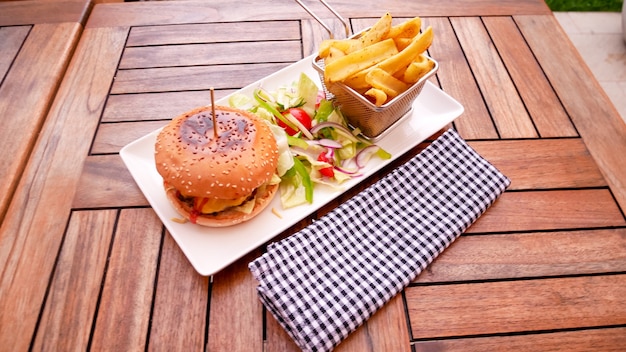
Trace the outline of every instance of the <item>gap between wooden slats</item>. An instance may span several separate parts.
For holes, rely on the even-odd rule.
[[[273,73],[289,65],[289,61],[282,63],[228,65],[200,66],[122,70],[118,71],[110,93],[113,94],[159,92],[198,90],[207,90],[213,87],[217,89],[224,89],[241,88]]]
[[[469,145],[504,174],[511,178],[511,184],[508,190],[536,190],[540,189],[606,187],[607,185],[601,173],[582,140],[577,138],[565,138],[561,139],[500,140],[496,141],[470,141]]]
[[[626,341],[626,328],[622,327],[617,328],[591,329],[572,331],[543,333],[530,335],[526,334],[514,336],[499,336],[455,339],[434,341],[422,341],[414,343],[415,352],[445,351],[450,352],[500,352],[505,348],[510,351],[523,352],[551,351],[556,352],[560,351],[577,352],[599,351],[608,352],[623,352]]]
[[[152,310],[152,304],[163,232],[161,222],[152,209],[147,208],[141,209],[125,209],[121,211],[111,250],[106,276],[104,280],[101,296],[90,346],[91,350],[113,350],[118,351],[141,350],[145,349]]]
[[[532,280],[506,281],[428,286],[413,286],[405,290],[413,338],[420,339],[498,334],[608,326],[626,324],[626,303],[623,298],[626,294],[626,274],[538,279]]]
[[[256,21],[252,22],[230,22],[187,24],[160,26],[150,26],[132,27],[127,43],[128,47],[137,46],[206,43],[233,42],[300,40],[300,30],[298,21]]]
[[[185,66],[237,64],[255,62],[263,63],[280,62],[295,62],[302,58],[300,51],[301,46],[299,41],[267,41],[261,42],[221,43],[156,46],[126,48],[119,67],[121,70],[126,69],[157,68]]]
[[[511,17],[483,17],[482,19],[519,93],[541,137],[558,137],[577,136],[577,132],[565,111],[561,103],[516,25]]]
[[[262,254],[258,248],[227,267],[213,276],[213,280],[211,292],[210,312],[208,328],[208,351],[262,351],[263,339],[263,306],[256,293],[257,283],[248,269],[247,264]]]
[[[202,351],[206,345],[206,322],[208,306],[209,288],[209,277],[200,276],[195,270],[170,234],[166,232],[158,265],[159,269],[153,311],[151,318],[151,326],[148,347],[148,351]]]
[[[605,189],[582,189],[578,190],[525,191],[521,192],[506,192],[471,226],[467,229],[467,233],[539,231],[544,230],[589,228],[626,226],[626,221],[609,190]]]
[[[16,26],[14,27],[0,27],[0,51],[3,55],[0,55],[0,83],[4,80],[5,76],[12,64],[31,28],[31,26]]]
[[[0,110],[3,116],[2,128],[0,128],[0,148],[5,156],[0,161],[0,177],[3,181],[0,185],[0,220],[4,217],[8,205],[40,131],[64,74],[79,36],[80,25],[76,23],[59,23],[55,24],[40,24],[33,26],[13,60],[9,71],[0,82]]]
[[[626,125],[602,88],[593,75],[576,49],[572,44],[554,16],[516,16],[515,20],[554,88],[584,141],[591,154],[597,162],[622,209],[626,209],[626,139]],[[559,56],[559,60],[552,59]]]
[[[210,89],[205,90],[155,93],[110,95],[102,117],[102,122],[117,122],[132,121],[155,120],[167,120],[200,106],[210,104]],[[235,91],[234,89],[221,89],[215,91],[215,99],[219,100],[225,96]]]
[[[518,233],[514,234],[496,234],[469,236],[461,236],[447,249],[423,272],[416,278],[415,283],[426,283],[493,280],[511,278],[539,277],[616,272],[626,272],[626,253],[623,249],[626,238],[626,228],[613,229]]]
[[[449,18],[471,68],[482,94],[500,135],[503,138],[536,138],[538,135],[534,125],[504,64],[480,18],[470,17]]]
[[[0,248],[11,248],[10,252],[0,252],[0,265],[3,269],[0,296],[0,326],[0,346],[11,346],[16,350],[27,350],[31,342],[56,258],[49,254],[59,252],[83,162],[91,144],[88,138],[76,138],[77,134],[94,135],[117,63],[116,60],[102,60],[107,56],[119,57],[127,34],[127,28],[108,28],[94,31],[84,31],[66,73],[66,78],[60,86],[37,141],[0,229]],[[56,187],[48,187],[53,179]],[[89,75],[79,74],[90,71]]]
[[[91,329],[97,309],[97,305],[110,247],[118,212],[114,210],[102,211],[78,211],[72,213],[57,262],[45,303],[33,346],[33,350],[82,351],[87,350],[89,342]]]
[[[497,139],[499,136],[468,63],[450,22],[448,18],[425,18],[424,25],[431,24],[435,37],[428,53],[438,62],[440,67],[437,76],[442,89],[462,104],[464,108],[464,113],[454,121],[454,126],[461,136],[466,139]]]

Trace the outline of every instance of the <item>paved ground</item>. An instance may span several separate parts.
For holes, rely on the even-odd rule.
[[[587,12],[555,12],[556,17],[600,83],[626,122],[626,45],[623,38],[621,13]]]

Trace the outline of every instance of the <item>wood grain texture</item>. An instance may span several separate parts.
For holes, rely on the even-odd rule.
[[[591,154],[594,158],[612,190],[614,195],[622,209],[626,209],[626,130],[626,125],[598,82],[594,79],[591,72],[556,20],[553,16],[520,16],[515,18],[531,49],[546,72],[547,76],[586,144]],[[549,41],[540,40],[546,31],[550,31],[554,39]],[[554,60],[555,56],[562,59]]]
[[[158,121],[134,122],[130,122],[106,124],[101,124],[95,137],[91,152],[94,154],[109,154],[118,153],[126,145],[166,125],[169,120],[156,120]]]
[[[213,87],[217,89],[236,89],[241,88],[285,67],[291,63],[269,63],[265,64],[218,65],[212,66],[195,66],[126,70],[118,71],[110,93],[117,94],[182,91],[187,90],[207,90]]]
[[[14,61],[32,26],[15,26],[13,27],[0,27],[0,82],[2,82]]]
[[[106,270],[110,246],[118,213],[116,209],[102,211],[85,211],[73,212],[70,221],[63,243],[37,332],[33,348],[40,351],[47,350],[69,351],[86,350],[88,346],[90,337],[88,327],[92,326],[96,311],[103,278]]]
[[[483,21],[508,71],[512,78],[540,136],[545,137],[558,137],[577,136],[577,132],[565,111],[559,99],[556,95],[542,70],[511,17],[484,17]]]
[[[180,249],[170,234],[166,232],[160,257],[156,291],[151,321],[150,337],[148,343],[148,351],[203,351],[206,344],[205,337],[209,290],[209,278],[198,275]]]
[[[494,205],[477,220],[466,232],[470,233],[550,230],[584,228],[622,226],[626,225],[624,217],[610,192],[606,189],[585,189],[581,190],[561,190],[517,192],[505,192]]]
[[[618,327],[616,328],[592,329],[575,331],[553,332],[512,336],[502,336],[467,338],[421,342],[414,343],[415,352],[430,352],[435,351],[458,352],[501,352],[504,345],[509,350],[524,352],[557,352],[561,351],[580,352],[595,351],[620,352],[626,344],[626,328]]]
[[[464,283],[447,285],[415,286],[406,289],[406,296],[413,337],[416,339],[459,336],[472,336],[488,334],[497,334],[518,331],[528,332],[561,329],[583,328],[596,326],[619,325],[626,323],[626,302],[622,299],[626,293],[626,275],[600,275],[591,276],[556,278],[533,280],[488,282],[484,283]]]
[[[460,102],[464,108],[464,113],[454,121],[455,128],[464,139],[498,139],[498,133],[488,111],[479,88],[473,76],[469,65],[450,22],[448,18],[429,18],[424,20],[424,25],[429,24],[433,27],[435,38],[428,52],[439,63],[440,67],[437,76],[441,88]]]
[[[0,26],[53,23],[59,23],[68,22],[84,24],[86,20],[92,5],[91,1],[83,0],[54,0],[46,1],[27,0],[23,1],[4,1],[0,2]]]
[[[298,21],[253,21],[243,22],[203,23],[195,24],[185,24],[133,27],[130,32],[127,44],[128,47],[163,45],[217,43],[259,41],[275,41],[300,40],[300,27]]]
[[[141,94],[115,95],[110,95],[101,121],[105,122],[138,121],[147,120],[169,120],[185,112],[192,110],[197,107],[207,105],[210,101],[210,88],[205,90]],[[215,99],[219,99],[233,92],[235,90],[219,90],[215,89]]]
[[[122,207],[145,206],[149,205],[147,200],[139,188],[125,165],[119,155],[101,155],[97,156],[91,156],[85,161],[83,171],[76,187],[75,197],[72,204],[72,208],[83,209],[96,208],[112,206]]]
[[[12,346],[19,351],[27,349],[34,331],[51,272],[56,258],[49,253],[58,253],[67,223],[71,205],[84,161],[91,143],[89,138],[75,138],[85,134],[94,135],[117,63],[117,59],[102,60],[107,57],[119,58],[127,33],[127,29],[116,28],[92,31],[83,35],[68,69],[67,79],[62,82],[56,99],[51,108],[28,163],[24,171],[0,229],[0,266],[2,270],[0,280],[0,311],[4,312],[0,317],[0,346]],[[81,72],[90,72],[83,76]]]
[[[499,134],[503,138],[532,138],[537,137],[537,133],[512,80],[490,38],[480,18],[474,17],[450,18],[453,27],[470,65],[474,76],[483,96]]]
[[[259,250],[255,250],[213,276],[210,301],[210,310],[208,337],[208,351],[262,351],[263,341],[263,307],[256,293],[257,282],[248,269],[248,263],[262,254]]]
[[[134,4],[133,5],[112,3],[108,4],[99,4],[94,9],[85,27],[142,26],[164,24],[187,24],[226,21],[287,20],[311,18],[309,14],[291,0],[274,0],[261,6],[253,0],[245,0],[234,3],[228,0],[215,0],[208,3],[198,0],[185,1],[185,8],[174,2],[154,2]],[[543,0],[503,0],[498,2],[497,6],[491,6],[490,1],[460,0],[450,3],[437,0],[427,0],[416,2],[409,2],[401,0],[393,0],[385,1],[383,10],[378,0],[360,0],[357,7],[352,0],[335,0],[330,4],[345,18],[381,17],[384,11],[390,11],[395,17],[410,14],[414,16],[490,16],[520,14],[536,15],[541,14],[551,15],[551,11]],[[323,6],[317,2],[305,2],[309,7],[323,19],[333,20],[334,16]]]
[[[581,139],[541,139],[469,142],[470,146],[512,180],[509,190],[517,190],[602,187],[608,186],[592,157]]]
[[[0,148],[6,157],[0,158],[0,177],[3,181],[0,185],[0,220],[2,219],[40,130],[77,42],[80,31],[80,25],[76,23],[60,23],[56,24],[37,24],[31,29],[0,86],[0,115],[5,117],[0,132]]]
[[[387,351],[409,352],[411,349],[409,335],[409,329],[406,323],[404,306],[402,294],[398,294],[389,301],[384,307],[379,310],[359,328],[335,348],[337,352],[346,351],[362,351],[366,352]]]
[[[428,267],[415,281],[421,283],[490,280],[509,278],[521,278],[616,272],[626,271],[626,254],[623,249],[626,238],[626,228],[603,230],[583,230],[548,232],[532,232],[517,234],[493,234],[482,236],[461,236]]]
[[[111,257],[108,264],[101,295],[90,348],[94,350],[109,350],[124,351],[140,349],[144,350],[147,340],[153,298],[163,231],[163,225],[152,209],[126,209],[121,211],[119,221],[111,249]]]
[[[300,41],[260,41],[258,42],[233,43],[192,44],[171,46],[155,46],[127,48],[120,63],[120,69],[176,67],[177,66],[218,65],[258,62],[295,62],[302,58],[300,51]],[[276,52],[285,52],[277,57]]]

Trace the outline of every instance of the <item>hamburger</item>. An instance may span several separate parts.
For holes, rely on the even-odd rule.
[[[168,198],[176,210],[186,219],[195,224],[212,227],[221,227],[234,225],[248,220],[256,216],[271,202],[277,191],[280,180],[276,174],[278,159],[278,149],[276,139],[265,121],[250,112],[228,107],[215,105],[215,111],[217,126],[217,135],[214,130],[212,106],[201,107],[176,117],[158,133],[155,145],[155,162],[158,173],[163,177],[163,185]]]

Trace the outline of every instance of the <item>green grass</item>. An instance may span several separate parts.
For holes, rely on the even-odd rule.
[[[621,12],[623,0],[546,0],[546,2],[552,11],[593,11],[616,12]]]

